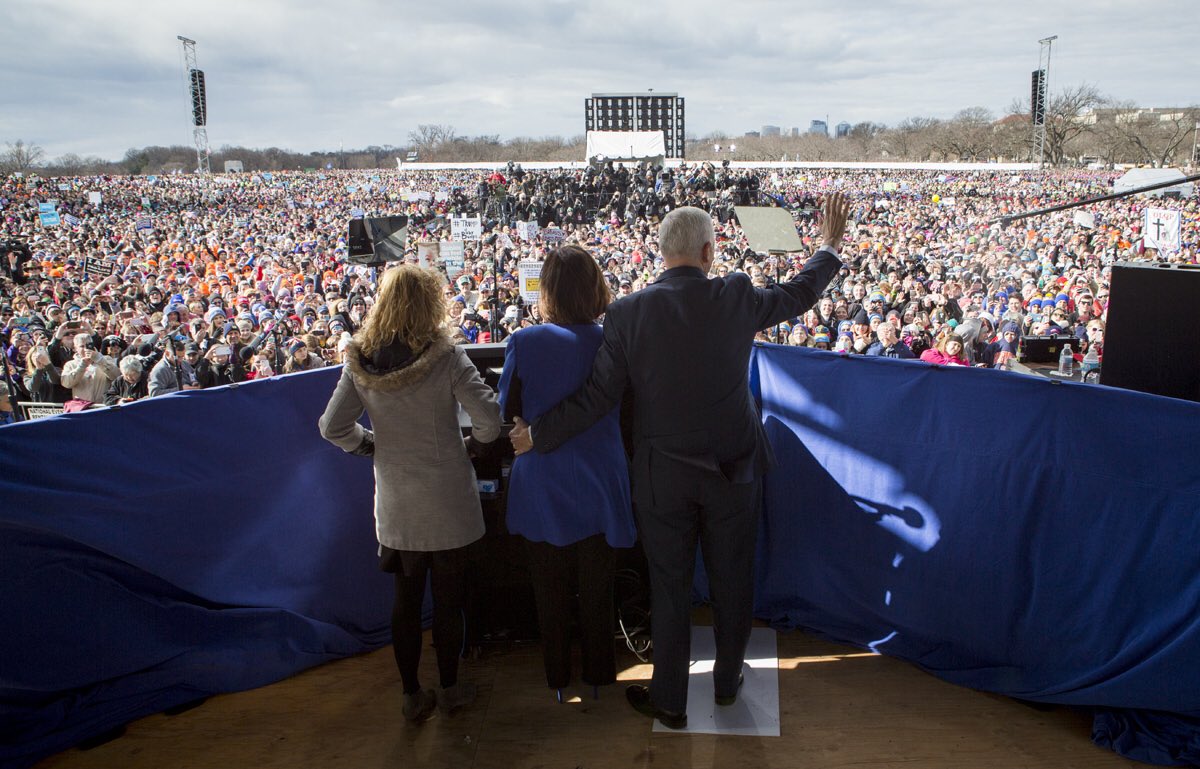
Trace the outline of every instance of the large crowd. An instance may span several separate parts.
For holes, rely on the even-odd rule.
[[[68,410],[119,404],[180,390],[210,387],[339,363],[374,300],[380,270],[348,262],[348,222],[355,217],[408,215],[408,259],[417,261],[420,241],[450,241],[453,217],[480,215],[483,235],[465,243],[462,261],[444,262],[447,330],[459,344],[499,342],[518,328],[541,322],[537,305],[521,298],[517,263],[541,259],[560,242],[578,243],[595,257],[616,298],[642,289],[664,269],[656,238],[660,217],[682,205],[710,210],[718,233],[714,277],[742,270],[760,287],[791,278],[817,246],[816,208],[823,194],[837,189],[854,201],[853,222],[841,252],[846,266],[812,311],[760,333],[761,341],[960,365],[1003,366],[1025,336],[1071,335],[1078,355],[1102,347],[1112,264],[1145,258],[1194,263],[1200,239],[1197,199],[1125,198],[1058,213],[998,224],[999,217],[1109,193],[1115,173],[1086,171],[738,169],[690,162],[676,168],[612,164],[576,170],[443,170],[64,178],[12,177],[0,181],[0,319],[8,388],[18,401],[64,403]],[[736,205],[772,205],[792,210],[804,250],[783,255],[755,254],[734,214]],[[1149,205],[1181,210],[1181,249],[1162,254],[1143,248],[1144,209]],[[0,399],[0,423],[13,420],[9,397]],[[1169,317],[1190,308],[1146,307]]]

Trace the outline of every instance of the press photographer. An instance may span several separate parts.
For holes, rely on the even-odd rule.
[[[3,269],[4,276],[17,285],[24,285],[28,280],[25,271],[26,263],[32,259],[32,253],[26,244],[17,240],[0,241],[0,269]]]

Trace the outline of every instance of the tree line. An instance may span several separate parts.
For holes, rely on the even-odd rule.
[[[1045,162],[1053,167],[1089,163],[1165,166],[1194,163],[1196,135],[1200,130],[1200,106],[1149,109],[1102,95],[1093,85],[1070,86],[1047,98],[1044,139],[1036,142],[1028,102],[1014,101],[1001,119],[984,107],[965,108],[949,119],[914,116],[892,126],[866,121],[851,126],[845,136],[807,133],[796,136],[733,136],[720,132],[688,139],[686,153],[689,160],[892,162],[967,161]],[[430,162],[507,162],[584,160],[585,137],[516,137],[503,140],[497,135],[462,136],[449,124],[420,124],[400,145],[384,144],[346,151],[305,153],[274,147],[264,149],[223,146],[211,153],[210,167],[220,173],[226,160],[241,161],[246,171],[395,168],[397,159]],[[49,176],[190,172],[196,168],[196,149],[185,145],[132,148],[116,161],[70,153],[49,160],[40,146],[17,139],[0,152],[0,173],[35,172]]]

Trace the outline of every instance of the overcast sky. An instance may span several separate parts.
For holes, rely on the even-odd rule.
[[[525,0],[425,3],[366,0],[206,0],[194,3],[169,0],[10,0],[0,4],[0,144],[18,139],[40,144],[50,158],[69,152],[118,160],[130,146],[191,144],[190,105],[186,94],[180,34],[196,40],[199,66],[207,75],[210,143],[311,151],[404,143],[418,123],[452,124],[460,135],[538,136],[583,134],[583,100],[593,92],[646,90],[677,92],[686,98],[686,131],[699,137],[720,129],[734,136],[765,124],[806,127],[813,118],[893,124],[909,116],[949,117],[964,107],[983,106],[1000,116],[1015,98],[1028,98],[1030,73],[1038,65],[1038,39],[1055,33],[1050,88],[1089,82],[1108,94],[1149,106],[1200,104],[1197,73],[1200,12],[1192,0],[1141,3],[1093,0],[974,2],[947,0],[849,0],[837,3],[771,0]]]

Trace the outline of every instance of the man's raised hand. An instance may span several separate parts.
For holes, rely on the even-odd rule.
[[[844,236],[850,211],[850,202],[843,193],[835,192],[826,196],[824,203],[821,220],[822,245],[832,247],[835,251],[839,251]]]

